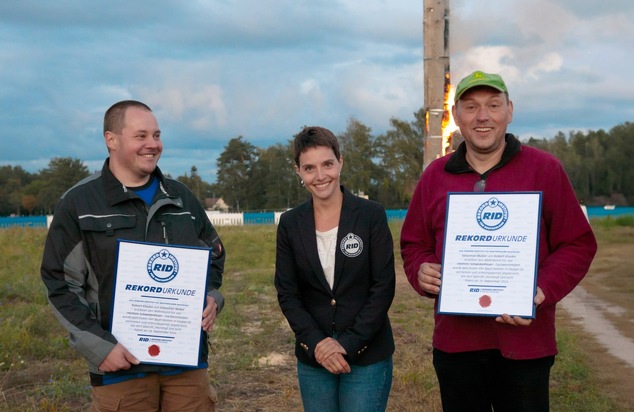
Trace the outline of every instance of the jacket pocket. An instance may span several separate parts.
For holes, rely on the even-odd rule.
[[[200,230],[196,225],[195,217],[189,212],[181,212],[175,213],[171,212],[161,213],[158,219],[165,228],[165,242],[172,244],[177,244],[194,246],[198,246],[198,234]]]
[[[128,229],[136,226],[137,218],[135,215],[112,214],[110,215],[90,215],[80,216],[79,221],[79,226],[83,231],[92,232],[99,232],[103,233],[107,236],[113,236],[116,230],[121,229]]]

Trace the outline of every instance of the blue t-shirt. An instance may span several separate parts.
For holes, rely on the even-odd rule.
[[[147,205],[151,205],[154,197],[157,191],[159,184],[158,179],[153,175],[149,181],[145,185],[138,187],[130,187],[128,188],[136,193],[140,198],[144,200]]]

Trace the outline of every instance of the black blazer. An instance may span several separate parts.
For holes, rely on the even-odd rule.
[[[319,366],[314,357],[315,346],[326,337],[334,337],[346,349],[348,362],[352,364],[368,365],[387,358],[394,352],[394,342],[388,312],[395,293],[395,278],[393,241],[383,206],[376,202],[357,197],[342,186],[343,202],[338,229],[333,289],[328,285],[318,256],[312,199],[297,207],[282,214],[277,231],[276,267],[275,282],[280,306],[296,338],[295,352],[299,361],[315,366]]]

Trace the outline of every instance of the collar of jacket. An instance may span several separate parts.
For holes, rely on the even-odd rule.
[[[466,159],[466,151],[467,151],[465,142],[463,141],[452,155],[445,165],[444,170],[447,172],[455,174],[475,172],[468,163]],[[500,168],[510,161],[513,157],[521,151],[521,142],[513,135],[508,132],[505,136],[506,144],[500,162],[480,176],[484,178],[492,171]]]
[[[359,206],[360,198],[352,193],[342,185],[339,186],[343,194],[343,200],[340,219],[338,225],[338,242],[344,236],[353,232],[356,224],[357,214],[353,213]],[[312,195],[311,198],[300,206],[298,210],[298,217],[301,221],[299,228],[300,236],[302,240],[305,250],[317,250]],[[332,293],[337,287],[341,274],[344,260],[340,257],[341,253],[337,251],[335,261],[335,279],[333,287],[331,289],[324,276],[318,276],[319,280],[326,290]],[[312,270],[318,274],[323,274],[323,269],[317,253],[309,253],[308,256]]]
[[[109,168],[109,158],[107,158],[104,163],[101,173],[103,179],[105,191],[108,202],[111,206],[116,204],[136,197],[136,195],[121,183],[112,173]],[[168,182],[165,178],[158,166],[154,170],[153,175],[157,177],[159,181],[159,189],[166,197],[170,197],[168,190],[169,186]]]

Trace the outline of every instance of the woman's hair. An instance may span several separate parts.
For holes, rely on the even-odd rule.
[[[301,154],[309,148],[315,148],[321,146],[332,149],[337,159],[341,158],[338,140],[334,134],[329,130],[325,128],[317,126],[311,126],[309,127],[304,127],[303,130],[294,136],[293,146],[294,160],[296,165],[299,166],[299,158]]]

